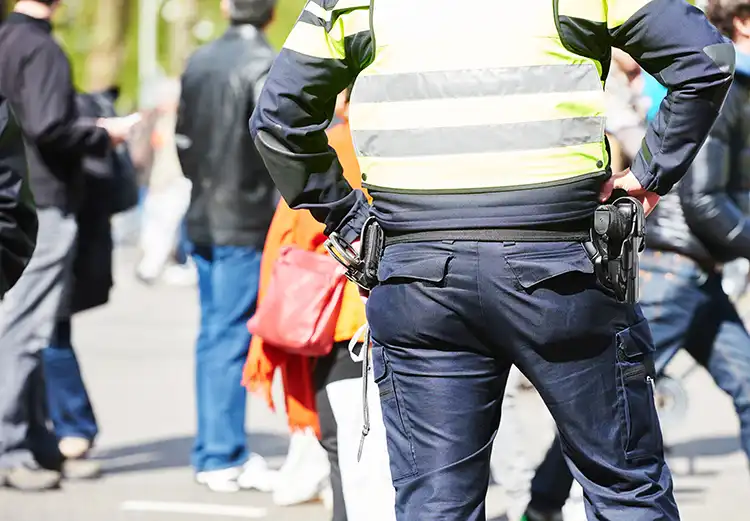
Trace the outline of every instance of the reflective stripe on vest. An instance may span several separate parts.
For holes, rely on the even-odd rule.
[[[604,140],[604,101],[601,64],[566,50],[558,36],[550,0],[526,0],[522,2],[499,2],[495,0],[473,0],[470,19],[456,18],[456,0],[374,0],[375,61],[360,74],[354,86],[350,108],[350,125],[365,184],[368,188],[397,191],[478,191],[564,182],[580,176],[599,174],[608,162]]]

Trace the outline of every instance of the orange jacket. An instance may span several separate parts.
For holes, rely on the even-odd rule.
[[[271,390],[271,385],[276,368],[280,368],[285,392],[286,408],[291,430],[312,427],[319,434],[319,426],[315,404],[315,392],[312,379],[312,371],[315,359],[288,354],[265,344],[259,336],[252,337],[242,383],[252,391],[263,392],[270,406],[274,408]],[[323,234],[324,226],[314,219],[309,211],[291,210],[282,198],[277,208],[266,238],[261,265],[259,296],[259,305],[262,305],[264,294],[268,287],[272,271],[282,246],[293,244],[308,251],[316,251],[327,255],[323,245],[325,238]],[[357,286],[349,282],[345,289],[334,337],[335,342],[349,341],[366,320],[364,306],[359,295]],[[359,167],[352,142],[348,122],[328,130],[329,143],[335,149],[344,169],[344,175],[354,188],[361,188]]]

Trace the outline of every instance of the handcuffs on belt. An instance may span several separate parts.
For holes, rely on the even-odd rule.
[[[385,245],[385,238],[383,230],[378,224],[374,217],[369,217],[365,222],[361,231],[359,252],[355,251],[353,247],[335,232],[330,234],[324,245],[327,250],[346,270],[345,275],[350,280],[366,291],[372,290],[378,283],[377,270]]]

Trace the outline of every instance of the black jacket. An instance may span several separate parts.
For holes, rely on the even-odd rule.
[[[38,225],[33,198],[28,187],[26,158],[21,130],[7,102],[0,99],[0,298],[17,282],[30,259],[35,248]]]
[[[78,234],[73,268],[71,309],[74,313],[100,306],[108,302],[110,291],[113,286],[113,243],[110,220],[114,193],[114,181],[116,164],[115,151],[111,150],[105,157],[91,156],[84,156],[82,162],[83,181],[85,189],[83,198],[76,213],[76,219],[78,226]],[[81,116],[90,118],[111,117],[116,115],[110,93],[97,93],[78,94],[76,98],[77,106]]]
[[[673,251],[687,255],[707,267],[719,262],[725,262],[742,257],[750,259],[750,143],[750,76],[738,70],[724,106],[705,144],[699,153],[689,172],[671,193],[664,196],[648,220],[647,246],[653,249]]]
[[[38,207],[54,207],[73,212],[81,196],[81,157],[85,154],[105,155],[110,143],[107,131],[96,126],[94,120],[78,118],[69,60],[52,36],[50,23],[13,12],[0,27],[0,93],[8,99],[20,123],[27,142],[30,183]]]
[[[187,216],[187,229],[190,240],[196,244],[262,247],[275,207],[276,196],[273,183],[254,145],[249,132],[248,122],[261,86],[274,58],[274,52],[260,31],[249,25],[231,26],[222,37],[198,50],[190,59],[182,79],[182,90],[176,131],[179,157],[184,174],[193,183],[191,201]]]

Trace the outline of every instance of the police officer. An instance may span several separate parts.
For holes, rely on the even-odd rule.
[[[375,217],[386,233],[386,245],[367,310],[372,332],[374,376],[379,386],[399,520],[483,521],[492,440],[499,423],[503,390],[510,366],[515,363],[539,391],[560,428],[570,466],[586,491],[588,517],[613,521],[679,520],[650,386],[652,341],[640,307],[620,302],[598,281],[582,243],[589,235],[593,210],[618,186],[641,200],[648,211],[684,174],[715,119],[732,80],[734,50],[699,10],[680,0],[528,0],[524,2],[478,0],[468,3],[444,0],[309,0],[271,71],[251,123],[255,141],[283,197],[294,208],[306,208],[331,231],[354,243],[368,215]],[[611,175],[604,131],[604,84],[612,47],[622,48],[671,90],[630,171]],[[332,118],[336,95],[355,79],[350,111],[350,122],[364,182],[374,200],[370,208],[362,192],[350,189],[324,133]]]

